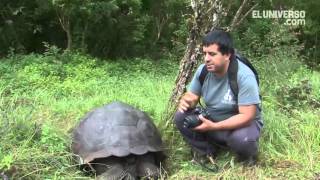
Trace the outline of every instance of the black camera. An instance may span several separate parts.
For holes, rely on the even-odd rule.
[[[183,124],[184,127],[187,128],[193,128],[200,125],[202,122],[199,118],[198,116],[201,114],[204,117],[208,119],[210,118],[210,113],[205,109],[201,107],[196,107],[194,111],[194,114],[190,115],[186,117],[185,118]]]

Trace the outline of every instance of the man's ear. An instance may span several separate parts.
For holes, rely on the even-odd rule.
[[[226,60],[230,60],[231,56],[231,53],[226,54],[224,55],[225,59]]]

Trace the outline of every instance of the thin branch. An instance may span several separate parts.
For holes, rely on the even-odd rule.
[[[231,2],[230,2],[225,10],[225,16],[227,16],[229,14],[232,4]]]
[[[241,15],[244,8],[248,2],[248,0],[243,0],[242,4],[241,5],[237,11],[233,19],[231,24],[228,29],[230,30],[228,31],[232,31],[234,28],[236,24],[239,20],[240,16]]]
[[[63,17],[63,15],[60,15],[60,11],[59,13],[57,8],[55,9],[56,11],[56,13],[60,24],[63,30],[66,31],[65,23]]]
[[[250,13],[253,11],[256,6],[258,6],[259,3],[257,3],[249,9],[242,17],[236,24],[235,27],[236,27],[242,23],[242,22],[249,14]]]

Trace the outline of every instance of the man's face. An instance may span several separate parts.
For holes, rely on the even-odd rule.
[[[221,52],[218,51],[219,47],[217,44],[213,44],[208,46],[203,46],[204,62],[206,66],[208,71],[220,75],[224,75],[224,74],[227,70],[229,62],[230,54],[228,54],[222,55]]]

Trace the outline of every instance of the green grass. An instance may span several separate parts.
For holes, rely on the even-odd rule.
[[[31,54],[23,56],[17,55],[0,60],[0,138],[1,142],[0,151],[0,169],[15,178],[30,179],[89,179],[78,169],[70,151],[70,132],[79,120],[89,111],[104,104],[117,100],[125,102],[146,111],[154,120],[156,124],[160,125],[174,82],[175,77],[178,70],[178,64],[170,60],[160,60],[156,62],[146,59],[138,59],[110,61],[104,61],[83,55],[72,53],[61,54],[48,52],[44,55]],[[264,97],[263,105],[265,126],[260,142],[260,159],[258,165],[250,168],[241,165],[235,162],[234,157],[230,152],[222,152],[217,161],[221,170],[217,173],[212,173],[190,163],[189,149],[172,125],[162,132],[164,136],[167,147],[166,151],[168,155],[167,168],[168,179],[292,179],[314,178],[316,173],[320,173],[320,135],[319,131],[320,123],[320,112],[315,103],[320,101],[320,74],[294,64],[289,68],[287,62],[278,62],[283,57],[279,57],[272,62],[268,61],[268,67],[263,59],[258,64],[262,79],[262,93]],[[312,90],[309,94],[300,96],[291,93],[297,89],[302,92],[304,87],[300,83],[306,79],[312,84]],[[277,71],[271,73],[276,66]],[[289,110],[286,104],[291,104]]]

